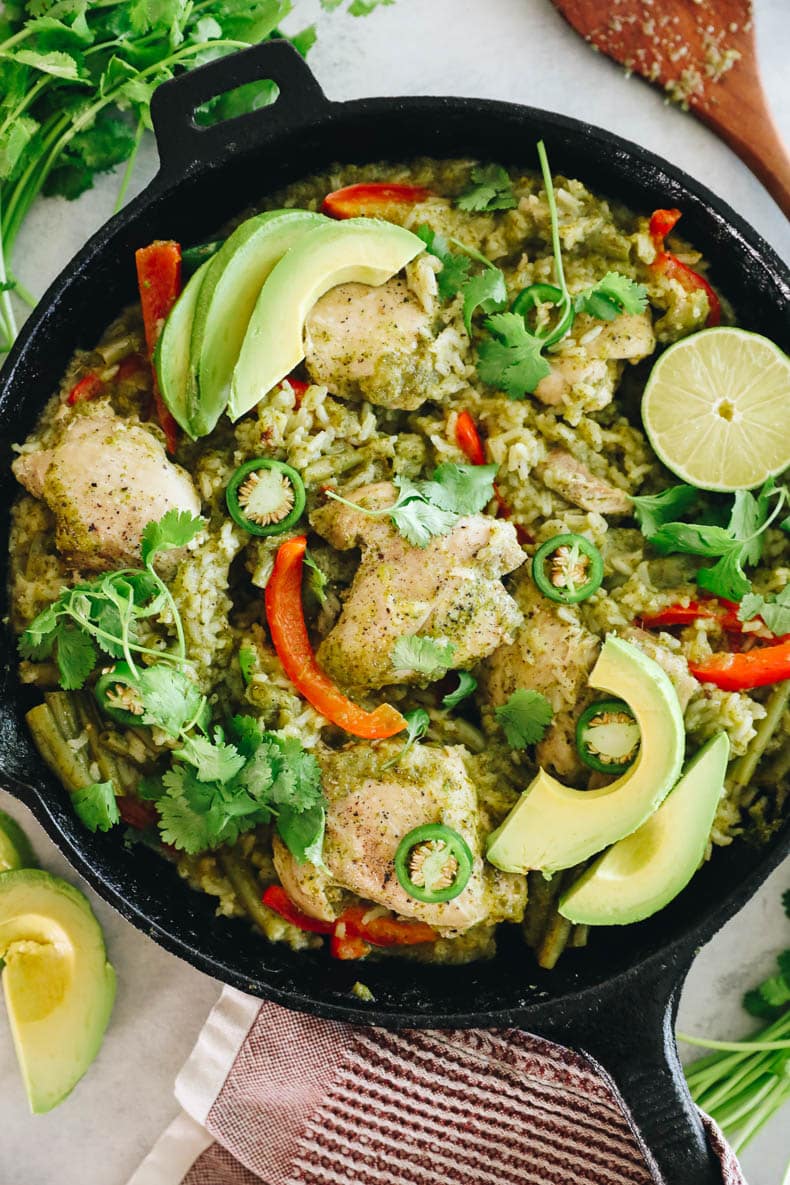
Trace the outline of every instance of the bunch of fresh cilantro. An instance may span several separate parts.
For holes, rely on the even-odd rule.
[[[404,476],[395,476],[394,483],[399,492],[397,500],[391,506],[372,510],[350,501],[331,491],[327,491],[327,497],[359,511],[369,517],[389,517],[398,530],[413,546],[424,548],[432,538],[449,534],[462,517],[481,512],[493,496],[497,465],[462,465],[445,462],[436,469],[432,479],[414,481]]]
[[[754,594],[745,567],[757,565],[761,558],[767,529],[777,521],[790,500],[790,491],[785,487],[777,487],[773,479],[769,479],[757,494],[744,490],[735,492],[725,525],[703,520],[711,513],[699,513],[697,522],[678,521],[678,517],[701,503],[703,496],[700,491],[690,485],[677,485],[659,494],[633,498],[634,512],[644,535],[660,554],[682,553],[717,560],[713,565],[699,568],[696,579],[700,587],[712,594],[730,601],[741,601],[740,618],[745,621],[759,615],[774,633],[783,633],[790,619],[790,594],[787,590],[774,601],[767,600]],[[777,524],[786,530],[790,529],[790,515]]]
[[[325,809],[318,764],[297,740],[263,731],[252,716],[235,716],[229,726],[230,740],[221,726],[211,727],[209,705],[192,678],[185,646],[183,622],[169,589],[156,570],[155,559],[170,550],[184,547],[202,530],[204,519],[173,509],[144,529],[141,550],[143,567],[108,573],[68,589],[35,619],[19,639],[23,656],[39,661],[54,654],[64,689],[82,688],[100,661],[125,659],[141,724],[161,729],[174,744],[172,765],[161,777],[142,779],[137,793],[156,804],[162,841],[193,854],[236,840],[244,831],[273,820],[282,838],[299,863],[309,859],[319,864],[324,831]],[[81,787],[71,798],[75,811],[89,830],[109,830],[120,818],[111,781]],[[140,637],[165,612],[176,632],[175,650],[153,645],[156,637]]]
[[[17,332],[11,290],[32,306],[36,299],[13,278],[12,251],[27,213],[40,192],[74,198],[92,185],[94,176],[128,161],[118,200],[121,205],[141,137],[151,127],[150,100],[157,85],[184,71],[279,34],[278,26],[292,9],[291,0],[29,0],[24,4],[5,4],[0,19],[0,351],[9,349]],[[267,79],[216,99],[204,113],[206,122],[230,117],[272,102],[278,93]],[[353,16],[363,16],[392,0],[320,0],[327,11],[344,7]],[[316,39],[312,26],[290,39],[305,54]]]

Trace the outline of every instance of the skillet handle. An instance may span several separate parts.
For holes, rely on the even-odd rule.
[[[615,983],[584,994],[558,1022],[537,1025],[539,1035],[576,1049],[594,1062],[625,1105],[628,1120],[644,1154],[656,1185],[723,1185],[720,1160],[711,1151],[699,1113],[689,1094],[678,1055],[674,1032],[679,997],[690,963],[665,962],[649,970],[618,978]]]
[[[163,175],[181,178],[199,164],[220,164],[241,148],[255,147],[280,132],[312,123],[330,104],[304,59],[288,41],[278,38],[216,60],[161,85],[154,93],[150,107]],[[273,104],[210,126],[199,126],[194,119],[195,109],[205,102],[245,84],[271,78],[281,91]]]

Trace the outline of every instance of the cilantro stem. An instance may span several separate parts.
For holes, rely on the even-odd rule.
[[[558,286],[562,292],[561,310],[559,320],[561,322],[570,309],[571,301],[565,278],[559,230],[559,224],[554,187],[544,142],[538,141],[537,149],[551,221],[551,235],[555,272]]]
[[[13,341],[17,333],[17,327],[10,293],[5,287],[0,296],[0,305],[9,343]],[[5,250],[2,232],[2,205],[0,204],[0,284],[6,284],[8,280],[6,268]],[[0,203],[3,195],[0,190]]]
[[[358,511],[370,517],[381,517],[392,513],[398,506],[397,502],[391,506],[374,510],[366,508],[362,506],[344,498],[331,490],[326,490],[326,497],[335,500],[348,507]]]
[[[790,1050],[790,1039],[774,1041],[770,1040],[764,1041],[719,1041],[711,1039],[695,1037],[678,1032],[677,1035],[678,1039],[689,1045],[714,1050],[744,1053],[773,1050]]]
[[[482,264],[487,268],[493,270],[497,270],[496,265],[484,255],[475,249],[465,244],[461,241],[453,237],[448,237],[448,242],[457,248],[464,254],[473,260]]]
[[[114,207],[114,213],[119,212],[124,203],[126,195],[138,154],[145,125],[142,113],[138,119],[132,151],[127,161]]]
[[[156,582],[170,608],[177,635],[180,662],[186,661],[186,644],[181,616],[170,590],[155,570],[151,562],[145,566]]]
[[[182,657],[170,653],[166,651],[146,647],[123,638],[119,638],[98,626],[76,610],[70,606],[67,610],[68,615],[90,635],[98,639],[103,639],[115,646],[121,645],[124,650],[124,656],[134,670],[135,666],[128,651],[146,655],[178,664],[183,661]]]

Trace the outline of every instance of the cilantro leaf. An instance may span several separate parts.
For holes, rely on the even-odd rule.
[[[245,758],[234,745],[225,742],[221,730],[216,728],[213,742],[207,737],[197,735],[188,737],[179,750],[174,751],[174,757],[193,766],[200,781],[207,782],[217,781],[223,783],[230,781],[241,769],[245,763]]]
[[[52,652],[60,626],[60,599],[45,608],[30,624],[19,637],[18,648],[21,655],[26,658],[39,661],[49,656]]]
[[[716,564],[708,568],[701,568],[697,574],[697,582],[700,587],[717,596],[732,601],[738,601],[751,591],[751,584],[742,567],[743,549],[736,543],[729,551],[718,560]]]
[[[404,718],[407,722],[407,739],[402,748],[391,758],[382,764],[381,769],[386,770],[398,764],[416,742],[425,736],[430,725],[430,716],[425,709],[419,708],[404,713]]]
[[[321,769],[314,755],[303,748],[297,738],[291,737],[283,738],[271,732],[266,739],[279,750],[279,763],[275,763],[275,776],[270,793],[271,801],[283,805],[287,805],[298,811],[308,810],[322,800]]]
[[[482,342],[479,348],[477,369],[480,379],[489,385],[503,391],[512,399],[519,399],[534,391],[541,379],[551,372],[550,365],[541,353],[544,341],[528,332],[523,316],[510,312],[496,314],[486,319],[485,325],[493,339]]]
[[[189,724],[198,720],[205,701],[196,685],[182,672],[164,663],[158,663],[141,671],[137,688],[144,708],[143,723],[157,726],[176,738]]]
[[[304,811],[297,811],[288,806],[282,806],[277,815],[276,826],[279,835],[299,865],[309,862],[319,867],[323,867],[323,846],[326,818],[326,805],[322,801]]]
[[[101,783],[94,783],[76,790],[69,797],[75,812],[85,826],[94,833],[98,830],[105,832],[121,820],[112,781],[106,781]]]
[[[511,179],[503,167],[494,164],[485,166],[474,166],[471,171],[471,185],[457,200],[457,206],[461,209],[472,212],[511,209],[517,207],[517,201],[513,192]]]
[[[256,751],[263,741],[263,732],[257,719],[250,715],[234,715],[231,721],[230,726],[235,739],[236,747],[246,757],[251,757]]]
[[[42,52],[35,50],[23,48],[15,51],[10,54],[15,61],[42,72],[64,80],[77,81],[81,74],[81,60],[79,56],[61,51]]]
[[[743,598],[739,610],[739,619],[744,622],[760,617],[771,632],[777,636],[782,636],[790,633],[790,584],[772,599],[768,600],[759,595],[750,593]]]
[[[403,636],[396,641],[391,658],[393,669],[402,671],[411,670],[428,676],[444,674],[451,665],[456,648],[455,644],[426,636]]]
[[[553,717],[553,710],[547,698],[537,691],[520,688],[511,694],[506,703],[496,708],[494,714],[504,731],[508,744],[514,749],[522,749],[541,741]]]
[[[375,8],[389,6],[394,4],[395,0],[353,0],[347,11],[351,16],[360,17],[369,15],[377,9]]]
[[[647,291],[645,286],[615,271],[610,271],[600,280],[574,297],[574,307],[576,312],[584,312],[596,318],[609,321],[614,319],[623,312],[634,314],[643,313],[647,305]]]
[[[456,672],[458,676],[459,682],[458,686],[454,691],[447,694],[443,697],[442,702],[443,706],[448,709],[452,709],[456,707],[476,690],[478,684],[476,679],[471,673],[462,670]]]
[[[416,229],[417,236],[425,243],[427,252],[441,261],[442,268],[437,277],[437,287],[440,298],[444,301],[452,299],[468,281],[471,262],[467,257],[451,252],[446,238],[438,232],[433,231],[429,226],[422,224]]]
[[[631,498],[634,508],[634,515],[645,537],[650,540],[663,525],[678,518],[688,510],[699,498],[699,491],[691,485],[682,484],[671,487],[659,494],[635,496]]]
[[[97,661],[97,651],[90,637],[81,629],[62,624],[57,631],[56,657],[62,687],[66,690],[76,690],[82,687],[95,666]]]
[[[498,469],[497,465],[473,465],[448,462],[437,467],[432,480],[425,488],[425,494],[434,504],[459,516],[465,516],[480,513],[486,506],[493,496],[494,483]]]
[[[321,607],[325,606],[327,598],[325,590],[328,580],[327,576],[318,565],[308,550],[304,553],[303,563],[307,570],[307,586]]]
[[[491,267],[472,277],[462,285],[463,299],[463,318],[467,333],[471,336],[472,331],[471,324],[473,315],[478,308],[485,314],[495,313],[503,309],[507,304],[507,293],[504,274],[499,268]]]
[[[156,553],[185,546],[198,534],[205,524],[205,520],[187,511],[174,508],[165,513],[159,521],[148,523],[143,531],[141,547],[142,564],[148,565]]]
[[[394,507],[391,513],[392,520],[398,529],[413,546],[424,548],[433,537],[445,535],[451,532],[458,520],[458,516],[421,499],[415,499]]]

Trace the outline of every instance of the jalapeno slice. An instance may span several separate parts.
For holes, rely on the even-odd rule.
[[[619,774],[628,769],[637,758],[640,742],[640,734],[632,710],[624,700],[612,699],[597,702],[589,706],[578,719],[576,730],[576,745],[579,756],[583,763],[595,771],[607,774]]]
[[[128,726],[138,726],[142,723],[143,707],[137,692],[137,679],[126,662],[117,662],[114,667],[101,675],[94,688],[94,695],[102,712],[115,722]]]
[[[230,515],[236,523],[255,536],[273,536],[281,534],[296,524],[304,512],[306,500],[304,483],[298,472],[285,463],[268,458],[255,458],[243,464],[236,470],[226,488],[226,501]]]
[[[538,548],[533,558],[532,567],[533,580],[541,592],[553,601],[570,604],[578,603],[588,598],[600,587],[603,577],[603,559],[597,548],[584,536],[568,533],[554,536]]]
[[[550,304],[561,306],[564,301],[563,291],[558,287],[544,283],[536,283],[523,288],[515,298],[510,308],[513,312],[524,317],[539,304]],[[546,348],[556,343],[569,332],[575,317],[573,304],[569,301],[556,326],[543,333],[536,334],[544,340]]]
[[[439,903],[452,900],[464,890],[470,878],[473,866],[473,856],[464,838],[456,831],[443,824],[426,824],[416,828],[403,837],[397,848],[394,861],[396,874],[401,887],[414,899],[427,903]]]

